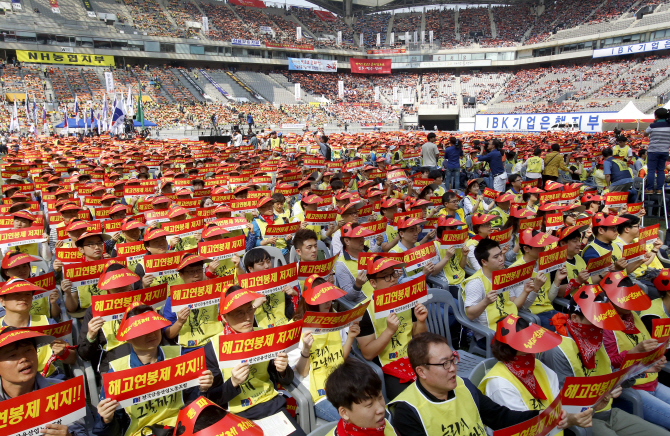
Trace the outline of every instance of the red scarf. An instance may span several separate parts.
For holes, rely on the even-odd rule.
[[[481,241],[483,239],[480,235],[476,235],[471,238],[471,239],[477,241]]]
[[[236,332],[226,323],[224,324],[224,329],[222,333],[222,335],[236,334],[238,332]]]
[[[473,199],[477,200],[475,199],[477,199],[477,194],[468,193],[467,195]]]
[[[507,368],[526,388],[535,399],[546,400],[547,398],[540,386],[534,374],[535,362],[535,357],[533,353],[521,356],[517,355],[511,362],[502,362]]]
[[[566,323],[567,330],[569,331],[570,335],[575,341],[579,350],[582,362],[587,369],[594,369],[596,365],[595,360],[596,353],[602,345],[603,337],[603,330],[597,326],[575,323],[568,319]]]
[[[399,379],[400,383],[406,383],[416,381],[417,377],[409,362],[408,357],[403,357],[387,364],[382,367],[383,373],[393,376]]]
[[[635,334],[639,334],[640,332],[635,325],[634,318],[632,314],[633,313],[630,314],[621,316],[621,318],[625,326],[625,330],[623,330],[624,333],[630,335]]]
[[[337,425],[336,432],[336,436],[383,436],[385,428],[386,423],[380,427],[376,428],[362,428],[357,426],[353,424],[340,419]]]
[[[275,218],[274,214],[270,215],[261,215],[261,216],[265,221],[268,225],[270,225],[274,224]]]

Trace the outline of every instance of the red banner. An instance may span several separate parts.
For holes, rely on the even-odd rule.
[[[58,323],[45,325],[24,327],[25,329],[41,333],[45,335],[52,336],[58,339],[62,339],[70,344],[73,344],[72,335],[72,319]]]
[[[512,234],[513,229],[514,228],[510,227],[507,229],[496,231],[490,233],[489,238],[497,242],[501,245],[503,245],[510,241]]]
[[[223,260],[232,258],[234,254],[245,252],[245,239],[244,234],[236,237],[198,243],[198,254],[203,257],[218,260]]]
[[[605,205],[610,205],[619,206],[627,203],[628,196],[628,192],[610,192],[605,195]]]
[[[436,264],[439,260],[439,255],[434,243],[431,241],[403,252],[404,257],[405,271],[410,272],[423,267],[429,263]]]
[[[200,239],[201,231],[205,224],[204,218],[193,218],[185,220],[174,222],[166,223],[162,225],[162,229],[171,234],[172,235],[177,235],[181,237],[196,236]]]
[[[285,286],[293,287],[298,285],[298,276],[296,263],[292,263],[287,265],[269,269],[264,271],[243,274],[238,276],[239,285],[243,288],[265,295],[268,295],[276,292],[280,292]]]
[[[658,239],[659,235],[659,223],[654,225],[645,227],[639,230],[639,235],[638,240],[646,242],[651,241]]]
[[[285,239],[288,235],[293,235],[300,229],[301,222],[297,221],[298,222],[283,224],[272,224],[267,226],[265,233],[265,238],[276,237],[280,239]]]
[[[199,386],[198,379],[206,369],[205,354],[204,349],[200,348],[184,355],[159,362],[115,372],[109,372],[102,375],[104,390],[106,397],[119,402],[121,407],[127,407],[154,399],[171,395],[191,387]],[[142,328],[131,324],[128,328]],[[138,317],[139,322],[144,320]]]
[[[234,285],[234,275],[226,276],[190,284],[172,285],[170,290],[172,309],[174,313],[179,312],[182,308],[187,307],[190,309],[197,309],[208,306],[219,304],[221,294],[225,286]]]
[[[133,196],[140,196],[142,197],[154,194],[155,190],[155,186],[142,186],[132,185],[130,186],[124,186],[124,196],[130,197]]]
[[[360,321],[365,313],[370,302],[370,299],[352,309],[342,312],[306,312],[303,319],[303,329],[311,331],[315,334],[323,334],[341,330],[350,326],[353,322]]]
[[[560,213],[555,213],[545,215],[546,230],[547,232],[561,228],[564,224],[563,218],[563,214],[559,212]]]
[[[670,338],[670,318],[658,318],[652,320],[652,330],[651,332],[652,338],[656,339],[660,342],[663,342]]]
[[[397,224],[400,219],[404,217],[405,218],[413,218],[422,219],[422,212],[419,208],[417,210],[405,212],[394,213],[393,216],[392,221],[392,225],[394,229],[397,229]]]
[[[579,227],[586,226],[590,226],[592,222],[592,217],[590,216],[584,216],[586,217],[577,218],[576,223],[575,225]]]
[[[388,317],[392,313],[399,313],[413,308],[419,303],[423,303],[428,300],[426,279],[424,275],[419,275],[414,279],[404,283],[392,286],[388,288],[374,291],[373,298],[375,310],[375,319]]]
[[[545,436],[559,424],[562,412],[561,396],[558,395],[551,404],[538,415],[530,420],[522,422],[513,426],[498,430],[493,432],[493,436]]]
[[[465,243],[469,238],[468,231],[469,229],[465,228],[461,230],[445,231],[442,234],[442,238],[439,240],[441,249],[458,248],[462,248]]]
[[[238,230],[246,228],[249,223],[244,217],[232,217],[230,218],[221,218],[214,221],[218,226],[230,231]]]
[[[314,10],[314,13],[323,21],[329,21],[331,22],[336,21],[336,18],[331,12],[327,11]]]
[[[639,213],[641,211],[643,204],[642,202],[638,203],[631,203],[627,204],[627,209],[626,213],[635,215]]]
[[[230,0],[230,3],[236,5],[240,6],[244,6],[260,8],[266,8],[265,3],[259,0]]]
[[[305,211],[305,217],[304,222],[310,225],[320,225],[329,224],[335,222],[338,214],[336,211]]]
[[[542,216],[534,218],[521,219],[519,223],[519,233],[527,229],[534,229],[540,231],[542,226],[543,221],[543,217]]]
[[[8,399],[0,402],[0,426],[5,436],[39,435],[46,424],[54,423],[68,425],[86,416],[86,405],[84,381],[83,375],[69,380],[59,383],[54,383],[47,387],[13,398]]]
[[[162,209],[158,210],[149,210],[143,213],[147,222],[154,221],[165,223],[169,222],[170,220],[168,216],[170,211],[167,209]]]
[[[316,274],[320,277],[326,278],[332,272],[337,261],[337,256],[334,256],[329,259],[320,260],[314,261],[303,261],[299,262],[298,267],[298,280],[304,280],[311,275]]]
[[[362,227],[372,232],[372,235],[366,236],[364,240],[374,240],[378,235],[382,235],[386,230],[388,224],[387,220],[384,218],[378,221],[368,222],[359,225]],[[365,207],[371,206],[374,207],[374,205],[369,205]]]
[[[589,273],[590,277],[591,276],[607,271],[612,264],[612,252],[608,252],[608,253],[600,257],[589,260],[586,269]]]
[[[391,74],[391,67],[392,59],[370,59],[350,58],[351,73],[366,74]]]
[[[230,208],[235,212],[240,212],[244,213],[251,212],[255,211],[258,200],[256,199],[252,199],[246,198],[248,199],[234,199],[230,201]]]
[[[145,273],[154,275],[154,279],[150,286],[156,286],[168,282],[171,284],[179,277],[179,275],[176,269],[180,262],[181,257],[186,253],[196,253],[198,249],[193,249],[175,252],[171,252],[155,255],[145,255],[144,260]]]
[[[167,298],[169,284],[165,283],[160,285],[143,289],[124,292],[114,294],[98,295],[92,295],[91,299],[92,313],[93,317],[101,317],[106,321],[121,320],[128,306],[133,302],[140,301],[157,309]]]
[[[61,261],[64,264],[82,262],[83,260],[83,256],[79,250],[80,249],[76,248],[56,248],[56,259]]]
[[[219,359],[219,367],[224,368],[231,368],[240,363],[254,364],[274,359],[281,352],[289,352],[297,347],[301,337],[303,321],[301,320],[277,327],[273,327],[255,331],[222,336],[219,339],[219,348],[217,352]]]
[[[566,262],[567,258],[567,245],[560,247],[556,247],[552,249],[540,253],[538,261],[538,272],[548,273],[557,270]]]
[[[3,252],[12,247],[36,243],[43,242],[44,240],[44,229],[37,227],[28,227],[30,228],[0,230],[0,246]]]
[[[492,290],[500,291],[504,291],[506,287],[515,285],[531,278],[535,264],[535,262],[530,262],[510,268],[492,272]]]

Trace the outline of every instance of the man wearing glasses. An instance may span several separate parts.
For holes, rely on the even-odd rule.
[[[420,302],[414,308],[395,313],[391,313],[388,317],[375,319],[374,305],[371,301],[360,323],[360,333],[357,339],[360,350],[364,357],[382,367],[387,394],[388,398],[393,398],[399,394],[415,380],[416,376],[409,367],[409,362],[407,358],[407,345],[413,336],[428,330],[426,325],[427,309]],[[405,264],[380,256],[376,256],[368,261],[367,268],[367,278],[375,291],[389,288],[398,284],[399,273],[397,270]]]
[[[536,417],[539,411],[513,411],[494,402],[480,391],[468,380],[457,377],[457,366],[460,360],[457,351],[452,351],[446,338],[430,332],[426,332],[416,336],[409,342],[407,350],[410,364],[418,379],[391,402],[388,407],[393,417],[393,425],[399,434],[421,436],[444,434],[451,429],[449,434],[486,435],[485,425],[496,431]],[[561,425],[566,424],[562,418]]]
[[[81,286],[73,290],[73,285],[71,281],[64,278],[61,282],[61,288],[65,296],[65,304],[67,309],[71,312],[87,309],[91,304],[91,296],[101,294],[96,284]],[[83,257],[82,263],[101,260],[103,256],[110,257],[105,252],[104,240],[111,236],[96,232],[84,232],[74,243]]]

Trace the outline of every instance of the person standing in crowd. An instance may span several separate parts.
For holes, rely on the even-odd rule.
[[[449,146],[445,150],[445,155],[446,161],[444,165],[446,172],[445,184],[444,185],[447,190],[454,188],[455,189],[460,189],[460,160],[463,155],[462,144],[456,137],[449,137]]]
[[[487,162],[490,168],[489,181],[489,186],[499,192],[505,192],[507,176],[502,159],[502,155],[500,150],[502,147],[502,141],[495,139],[490,143],[487,142],[480,145],[480,154],[476,158],[481,162]]]
[[[427,142],[423,144],[421,148],[422,161],[423,169],[428,170],[435,168],[437,165],[437,159],[439,155],[439,151],[437,145],[433,142],[437,136],[432,132],[427,135]]]
[[[660,194],[665,183],[665,164],[669,157],[670,143],[670,128],[669,113],[666,108],[657,108],[654,113],[655,121],[651,123],[644,133],[644,137],[649,137],[649,145],[647,151],[647,168],[648,174],[646,180],[646,192]]]
[[[541,148],[537,147],[533,152],[533,156],[526,160],[526,162],[522,164],[521,171],[525,170],[526,180],[536,180],[542,178],[542,174],[545,168],[544,160],[540,157],[542,152]]]
[[[564,158],[560,151],[560,145],[556,143],[551,145],[551,150],[544,158],[543,183],[544,185],[548,181],[558,181],[559,170],[569,172],[568,168],[565,164]]]
[[[602,150],[602,155],[604,160],[603,165],[606,183],[607,186],[610,192],[626,192],[631,189],[633,182],[633,174],[628,165],[626,158],[617,155],[613,155],[613,150],[610,148],[606,148]]]

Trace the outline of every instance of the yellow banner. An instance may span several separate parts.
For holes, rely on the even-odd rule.
[[[17,56],[17,60],[21,62],[31,62],[57,64],[79,65],[98,66],[111,66],[115,65],[114,56],[105,55],[83,54],[61,53],[36,51],[16,50]]]

